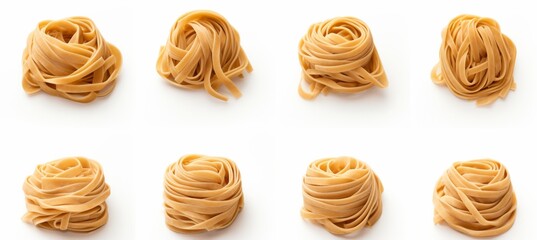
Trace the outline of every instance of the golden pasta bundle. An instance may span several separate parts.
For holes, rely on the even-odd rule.
[[[477,105],[487,105],[499,98],[505,98],[510,91],[516,88],[513,76],[514,67],[516,58],[516,48],[513,42],[501,32],[499,24],[492,19],[468,15],[460,15],[452,20],[442,34],[442,44],[440,50],[440,61],[433,69],[431,75],[433,82],[442,85],[446,85],[454,95],[462,99],[477,100]]]
[[[336,158],[328,158],[315,161],[310,164],[303,180],[303,193],[304,205],[301,211],[302,217],[322,225],[330,232],[334,234],[348,234],[359,230],[366,226],[371,226],[380,218],[382,211],[382,202],[381,195],[383,191],[383,187],[381,181],[368,165],[360,161],[350,157],[340,157]]]
[[[302,81],[299,86],[299,95],[305,99],[314,99],[321,93],[327,94],[329,91],[344,93],[355,93],[360,92],[375,86],[382,88],[388,87],[388,81],[378,54],[373,41],[372,35],[367,25],[360,20],[352,17],[338,17],[319,23],[313,24],[309,29],[307,33],[301,40],[299,44],[299,59],[302,69],[302,80],[309,84],[309,91],[302,88]]]
[[[510,229],[515,220],[516,214],[516,197],[511,183],[509,174],[504,166],[495,160],[487,159],[462,162],[457,162],[452,165],[439,180],[434,193],[433,200],[435,206],[434,219],[435,223],[439,223],[444,222],[454,229],[468,235],[476,237],[488,237],[498,235],[503,233]]]
[[[110,194],[109,186],[105,182],[104,176],[101,167],[97,162],[81,157],[71,157],[50,162],[42,165],[38,165],[33,175],[29,176],[24,183],[23,188],[26,198],[27,213],[23,217],[24,221],[43,228],[56,230],[82,232],[89,232],[97,229],[104,225],[108,219],[107,206],[105,201]]]
[[[40,22],[35,30],[29,35],[26,48],[23,54],[23,78],[22,85],[27,94],[35,93],[41,90],[49,94],[84,103],[91,102],[97,97],[106,96],[113,90],[122,62],[122,56],[116,47],[106,42],[92,21],[85,17],[73,17],[55,21],[48,20]]]
[[[243,206],[243,196],[240,172],[234,162],[226,158],[197,155],[186,155],[179,160],[168,167],[165,175],[164,192],[164,204],[166,212],[166,223],[169,228],[175,232],[188,233],[192,233],[216,230],[228,227],[235,219]]]
[[[238,33],[223,16],[211,11],[194,11],[181,16],[172,27],[166,46],[161,47],[157,64],[157,70],[160,75],[174,85],[182,88],[191,89],[204,88],[210,95],[226,102],[227,97],[217,90],[222,86],[226,87],[232,95],[238,98],[242,95],[231,79],[242,76],[244,71],[251,72],[252,68],[249,61],[240,44],[240,38]]]

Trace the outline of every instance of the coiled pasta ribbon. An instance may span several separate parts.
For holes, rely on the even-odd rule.
[[[510,229],[515,220],[516,212],[516,197],[512,187],[509,174],[504,166],[495,160],[487,159],[462,162],[457,162],[452,165],[439,180],[434,193],[433,200],[435,206],[434,219],[435,223],[439,223],[444,222],[454,229],[468,235],[476,237],[486,237],[498,235],[503,233]]]
[[[204,88],[210,95],[226,102],[227,97],[217,90],[224,85],[234,97],[240,97],[241,93],[231,79],[242,76],[245,69],[248,73],[253,70],[248,59],[241,46],[239,34],[224,17],[215,12],[203,10],[190,12],[180,17],[172,28],[166,46],[161,47],[157,64],[157,72],[175,86],[188,89],[195,89]]]
[[[516,58],[516,48],[514,44],[506,35],[502,34],[498,23],[492,19],[468,15],[460,15],[452,20],[442,34],[442,44],[440,50],[440,61],[433,69],[431,75],[433,82],[442,85],[446,85],[453,94],[461,99],[472,100],[477,100],[477,105],[487,105],[499,98],[505,98],[510,91],[516,88],[513,76],[514,67]]]
[[[243,197],[240,172],[234,162],[226,158],[197,155],[186,155],[179,160],[168,167],[165,175],[164,192],[164,203],[166,214],[166,223],[169,228],[175,232],[190,233],[209,231],[228,227],[235,219],[243,206]]]
[[[381,195],[383,191],[383,187],[381,181],[368,165],[360,161],[350,157],[340,157],[336,158],[327,158],[318,160],[311,163],[303,180],[303,193],[304,205],[301,211],[302,217],[322,225],[330,232],[334,234],[348,234],[359,230],[366,226],[371,226],[380,218],[382,211],[382,202]]]
[[[40,22],[35,30],[29,35],[26,48],[23,55],[23,77],[22,86],[26,93],[32,94],[41,90],[49,94],[84,103],[91,102],[96,98],[110,94],[114,87],[122,62],[122,55],[116,47],[106,42],[92,21],[85,17],[73,17],[55,21],[48,20]]]
[[[355,93],[360,92],[375,86],[382,88],[388,87],[388,81],[378,54],[373,41],[372,35],[367,25],[360,20],[353,17],[338,17],[319,23],[313,24],[309,29],[307,33],[301,40],[299,44],[299,59],[302,69],[302,80],[309,84],[309,91],[303,89],[301,81],[298,89],[300,96],[306,99],[314,99],[321,93],[327,94],[329,91],[344,93]]]
[[[70,157],[46,163],[47,164],[38,165],[33,175],[29,176],[24,183],[23,188],[26,198],[27,213],[23,217],[24,221],[43,228],[56,230],[82,232],[89,232],[97,229],[104,225],[108,219],[107,206],[105,200],[110,194],[109,186],[105,183],[105,179],[100,165],[95,161],[80,157]]]

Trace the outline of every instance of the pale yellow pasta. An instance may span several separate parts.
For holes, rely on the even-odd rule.
[[[219,91],[220,87],[224,86],[236,99],[242,95],[232,80],[237,77],[243,78],[243,71],[252,72],[252,67],[240,44],[240,38],[238,33],[222,15],[211,11],[201,10],[187,13],[180,17],[171,29],[169,37],[165,46],[161,47],[157,63],[157,72],[170,83],[180,88],[193,89],[204,88],[210,95],[226,102],[228,98]]]
[[[85,17],[73,17],[55,21],[49,20],[40,22],[35,30],[29,35],[26,48],[23,55],[23,78],[22,85],[27,94],[33,94],[41,90],[51,95],[62,97],[74,101],[86,103],[92,101],[96,98],[110,94],[114,87],[122,64],[122,55],[116,47],[106,42],[92,21]]]
[[[168,167],[165,174],[164,191],[164,203],[166,215],[165,218],[168,228],[175,232],[188,233],[193,233],[209,231],[225,228],[232,224],[243,206],[243,198],[241,176],[239,170],[233,161],[226,158],[205,156],[201,155],[186,155],[179,160]]]
[[[303,195],[304,205],[301,211],[302,217],[316,223],[323,225],[325,229],[334,234],[347,234],[358,231],[364,227],[373,225],[380,218],[382,211],[382,202],[381,195],[383,191],[383,187],[380,180],[367,164],[351,157],[339,157],[335,158],[327,158],[314,161],[309,166],[303,180]]]
[[[494,160],[487,159],[468,161],[454,163],[445,173],[437,183],[433,198],[435,208],[434,213],[434,223],[440,223],[444,222],[454,229],[468,235],[476,237],[487,237],[499,235],[509,230],[514,223],[516,215],[517,203],[516,197],[511,183],[510,176],[505,167],[500,163]]]
[[[105,201],[110,194],[110,189],[106,182],[101,167],[96,161],[81,157],[70,157],[50,162],[37,166],[34,173],[27,178],[23,186],[26,199],[27,212],[23,217],[24,221],[43,228],[56,230],[80,232],[89,232],[97,229],[106,224],[108,217],[107,206]]]
[[[302,69],[302,79],[298,89],[300,96],[305,99],[314,99],[321,93],[328,94],[329,92],[350,93],[355,93],[360,92],[375,86],[382,88],[388,87],[388,81],[375,46],[373,40],[372,35],[367,25],[362,21],[353,17],[337,17],[326,21],[314,24],[310,27],[307,33],[301,40],[299,44],[299,59]],[[302,81],[309,85],[309,90],[304,90]]]
[[[516,48],[513,42],[501,32],[499,24],[493,19],[469,15],[460,15],[452,20],[442,34],[442,44],[440,50],[440,61],[433,69],[431,75],[433,82],[442,85],[446,85],[453,94],[461,99],[472,100],[477,100],[477,105],[487,105],[499,98],[505,98],[510,90],[514,90],[516,86],[513,75],[516,56]]]

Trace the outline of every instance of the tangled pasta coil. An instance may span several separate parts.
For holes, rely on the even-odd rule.
[[[380,218],[382,211],[382,202],[381,195],[383,191],[383,186],[380,180],[367,164],[351,157],[338,157],[336,158],[327,158],[318,160],[311,163],[303,180],[303,193],[304,205],[301,211],[302,217],[322,225],[330,232],[334,234],[348,234],[359,230],[366,226],[372,226]]]
[[[298,89],[300,96],[305,99],[314,99],[321,93],[328,94],[329,91],[344,93],[355,93],[360,92],[375,86],[382,88],[388,87],[388,81],[368,27],[363,21],[352,17],[338,17],[319,23],[313,24],[309,29],[307,33],[301,40],[299,44],[299,59],[302,69],[302,79]],[[309,90],[303,90],[303,80],[309,85]]]
[[[493,19],[467,15],[460,15],[452,20],[442,34],[442,44],[440,50],[440,61],[433,69],[431,75],[433,82],[442,85],[446,85],[453,94],[461,99],[472,100],[477,100],[477,105],[487,105],[499,98],[505,98],[510,90],[514,90],[516,86],[513,75],[516,56],[516,48],[513,42],[501,32],[499,24]]]
[[[511,182],[509,174],[504,166],[495,160],[487,159],[468,161],[454,163],[445,173],[437,183],[433,198],[435,207],[434,218],[435,223],[439,223],[444,222],[454,229],[465,234],[476,237],[486,237],[498,235],[503,233],[510,229],[515,220],[516,214],[516,197]]]
[[[26,93],[32,94],[41,90],[51,95],[58,96],[74,101],[85,103],[93,101],[97,97],[105,96],[111,93],[115,85],[122,63],[122,55],[116,47],[106,42],[92,21],[85,17],[72,17],[55,21],[49,20],[40,22],[35,30],[29,35],[26,48],[23,54],[23,77],[22,86]]]
[[[23,188],[26,198],[27,213],[23,217],[24,221],[46,229],[81,232],[89,232],[97,229],[104,225],[108,219],[107,206],[105,201],[110,194],[110,189],[106,182],[100,165],[95,161],[80,157],[70,157],[50,162],[37,166],[34,173],[26,179]]]
[[[243,206],[243,196],[240,172],[234,162],[226,158],[205,156],[201,155],[186,155],[176,162],[170,165],[166,170],[164,187],[164,203],[166,214],[166,224],[172,231],[184,233],[192,233],[216,230],[228,227],[235,219]]]
[[[243,71],[251,72],[253,69],[247,57],[240,44],[240,38],[238,33],[222,15],[211,11],[201,10],[187,13],[180,17],[172,28],[166,45],[161,47],[157,64],[157,72],[172,84],[180,88],[193,89],[204,88],[210,95],[226,102],[227,97],[217,90],[222,86],[226,87],[234,97],[238,98],[242,95],[232,79],[238,77],[243,77]]]

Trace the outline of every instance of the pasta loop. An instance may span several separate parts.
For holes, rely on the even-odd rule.
[[[302,217],[324,226],[330,232],[334,234],[348,234],[359,230],[366,226],[372,226],[380,218],[382,211],[382,202],[381,195],[383,191],[383,187],[381,181],[368,165],[360,161],[350,157],[340,157],[336,158],[328,158],[315,161],[310,164],[303,180],[303,193],[304,205],[301,211]]]
[[[502,34],[498,23],[492,19],[468,15],[460,15],[452,20],[442,34],[442,44],[440,50],[440,61],[433,69],[431,75],[433,82],[440,85],[446,85],[453,94],[461,99],[476,100],[477,105],[487,105],[499,98],[505,98],[510,90],[514,90],[516,86],[513,75],[516,56],[516,48],[514,44],[506,35]]]
[[[223,101],[227,101],[227,97],[217,90],[222,86],[226,87],[234,97],[238,98],[242,95],[232,79],[238,77],[243,78],[244,69],[249,73],[253,70],[248,59],[241,46],[239,34],[224,17],[215,12],[203,10],[190,12],[180,17],[172,28],[166,46],[161,47],[157,64],[157,72],[172,84],[180,88],[193,89],[204,88],[211,95]]]
[[[122,55],[116,47],[106,42],[92,21],[85,17],[73,17],[55,21],[48,20],[40,22],[35,30],[29,35],[26,48],[23,54],[23,77],[22,86],[26,93],[32,94],[41,90],[51,95],[65,98],[73,101],[85,103],[93,101],[97,97],[105,96],[111,93],[115,85],[122,63]]]
[[[226,158],[197,155],[186,155],[179,160],[168,167],[165,175],[164,192],[164,203],[166,214],[166,224],[172,231],[184,233],[192,233],[216,230],[228,227],[235,219],[243,206],[243,197],[240,171],[234,162]]]
[[[302,79],[298,89],[299,93],[302,98],[310,100],[315,98],[321,93],[326,94],[330,91],[344,93],[355,93],[360,92],[375,86],[382,88],[388,87],[388,81],[378,54],[373,41],[372,35],[367,25],[360,20],[352,17],[338,17],[319,23],[313,24],[309,29],[307,33],[301,40],[299,44],[299,59],[302,69]],[[309,85],[309,90],[303,90],[303,80]]]
[[[105,183],[105,179],[100,165],[95,161],[80,157],[70,157],[50,162],[37,166],[33,175],[29,176],[24,183],[23,188],[26,198],[27,213],[23,217],[24,221],[46,229],[81,232],[89,232],[97,229],[104,225],[108,219],[107,206],[105,201],[110,194],[109,186]]]
[[[434,219],[435,223],[445,222],[452,228],[465,234],[476,237],[484,237],[495,236],[503,233],[510,229],[515,220],[516,212],[516,197],[511,183],[509,174],[504,166],[495,160],[487,159],[462,162],[457,162],[452,165],[439,180],[434,193],[433,200],[435,206]]]

